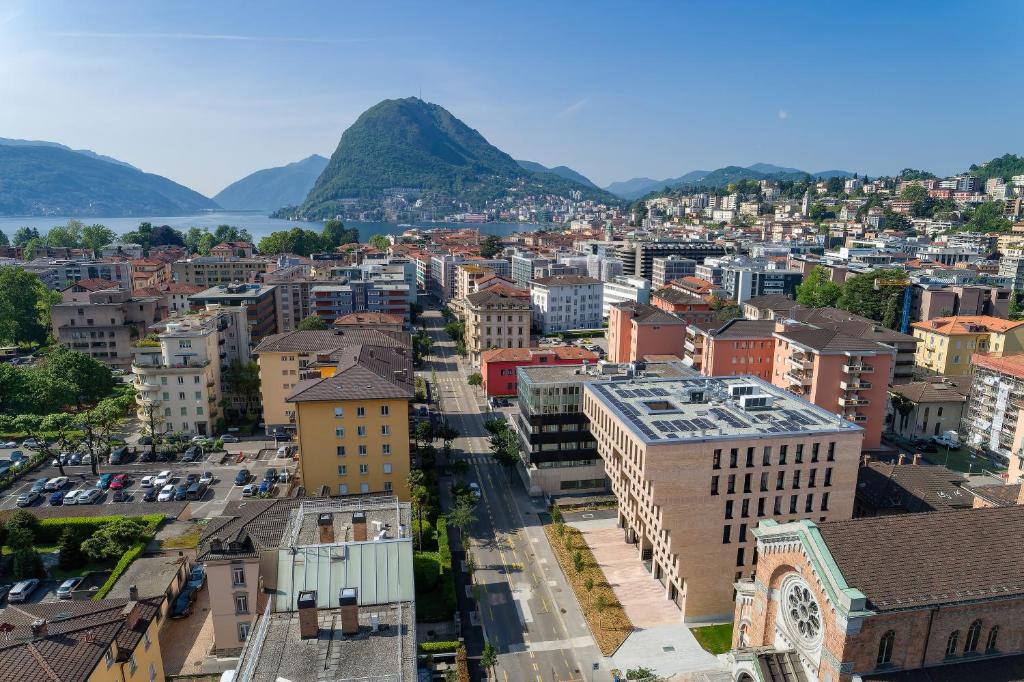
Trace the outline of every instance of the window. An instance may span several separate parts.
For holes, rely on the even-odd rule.
[[[346,476],[347,474],[347,465],[338,465],[338,469],[337,467],[339,477],[340,476]]]
[[[811,463],[817,463],[819,459],[820,444],[816,442],[812,444]]]
[[[238,633],[239,641],[243,642],[247,639],[250,629],[250,623],[238,623]]]
[[[801,470],[797,470],[793,472],[792,487],[794,489],[800,489]]]
[[[346,484],[339,484],[339,495],[347,495],[348,493],[348,485]]]
[[[825,487],[829,487],[831,484],[832,470],[831,466],[825,470],[824,484]]]
[[[711,495],[719,495],[719,476],[713,476],[711,480]]]
[[[381,404],[380,409],[381,416],[389,416],[389,406],[387,405],[382,405]]]
[[[382,436],[386,436],[390,435],[390,429],[389,425],[382,425],[381,428],[381,434]]]
[[[805,513],[813,513],[813,500],[814,494],[808,494],[806,498],[805,505]]]
[[[713,469],[720,469],[721,465],[721,449],[715,449],[713,455]]]
[[[734,474],[729,474],[727,481],[727,493],[731,494],[735,493],[735,478],[736,478]]]
[[[369,491],[369,486],[367,483],[364,483],[360,484],[360,492],[363,493],[368,493]]]
[[[357,407],[356,412],[357,417],[364,417],[365,415],[365,407]]]
[[[797,513],[798,499],[798,495],[791,495],[790,502],[789,513],[793,514]]]
[[[769,466],[771,463],[771,450],[772,450],[771,446],[765,446],[763,449],[763,455],[762,462],[763,466]]]
[[[143,633],[144,650],[148,651],[151,645],[151,639],[148,634],[148,631]]]
[[[964,654],[975,653],[977,649],[980,637],[981,624],[981,620],[975,620],[968,629],[965,641],[964,650]]]
[[[340,418],[344,416],[344,412],[342,407],[338,407],[334,408],[334,415],[336,418]]]
[[[337,438],[344,438],[345,436],[345,431],[344,427],[336,427],[335,432]]]
[[[784,487],[785,472],[779,471],[777,474],[776,486],[776,490],[782,490]]]
[[[359,474],[364,475],[368,474],[368,464],[360,464],[359,467]]]
[[[754,447],[748,447],[746,455],[746,467],[753,467],[754,455]]]
[[[821,504],[820,511],[827,511],[828,509],[829,497],[830,493],[826,492],[822,494],[821,500]]]
[[[733,516],[733,500],[727,500],[725,508],[725,518],[730,520]]]
[[[104,657],[106,664],[108,668],[112,666],[115,660],[111,648],[108,648],[104,653]]]
[[[763,517],[765,514],[765,498],[758,498],[758,509],[757,513],[758,517]]]
[[[782,497],[777,495],[774,499],[773,512],[774,515],[781,515],[781,507]]]
[[[816,477],[817,469],[810,469],[808,477],[808,482],[807,484],[809,488],[814,488],[816,484]]]
[[[236,566],[232,568],[232,586],[239,586],[246,584],[244,567],[240,566]]]
[[[803,464],[803,451],[804,447],[803,444],[796,444],[796,451],[794,460],[796,464]]]
[[[739,542],[745,542],[747,539],[747,524],[741,524],[739,528],[739,532],[738,539]]]
[[[384,492],[389,493],[393,491],[392,482],[390,481],[384,481],[383,486]]]
[[[956,656],[959,638],[959,631],[953,631],[949,636],[945,651],[945,657],[951,657]]]
[[[779,453],[779,460],[778,465],[785,465],[787,460],[788,445],[781,445]]]
[[[157,675],[155,665],[154,663],[150,663],[148,669],[150,682],[155,682]]]
[[[391,453],[391,448],[390,444],[383,444],[382,447],[382,454],[385,455],[390,455]]]
[[[361,425],[357,427],[357,435],[361,437],[365,437],[366,435],[366,427]]]
[[[744,493],[751,493],[751,483],[752,475],[749,473],[744,475]]]
[[[876,661],[877,666],[885,666],[891,664],[895,635],[894,630],[889,630],[880,639]]]
[[[769,484],[769,476],[768,472],[762,472],[760,480],[760,491],[767,491]]]
[[[729,544],[731,541],[731,526],[726,524],[723,528],[723,541],[722,539],[723,544]]]
[[[741,517],[746,518],[749,516],[749,499],[743,499],[741,507]]]
[[[730,468],[736,468],[738,461],[738,448],[732,448],[730,452]]]
[[[388,474],[392,473],[392,464],[388,463],[384,463],[383,466],[383,473]]]
[[[359,445],[358,448],[358,454],[361,456],[366,456],[367,454],[367,446],[365,445]]]
[[[238,593],[234,595],[235,613],[238,614],[244,614],[248,613],[248,595],[245,593]]]
[[[835,461],[835,446],[836,446],[835,442],[829,442],[828,446],[827,457],[827,461]]]
[[[997,641],[999,626],[997,625],[991,628],[987,638],[985,650],[986,653],[993,653],[997,651]]]
[[[129,674],[133,677],[137,670],[137,663],[134,656],[133,652],[129,657],[128,666],[129,664]]]
[[[336,452],[337,456],[345,456],[346,454],[345,446],[341,445],[336,447]]]
[[[737,548],[736,562],[736,566],[741,568],[744,564],[744,548]]]

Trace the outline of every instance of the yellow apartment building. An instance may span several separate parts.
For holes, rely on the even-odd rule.
[[[990,316],[954,316],[937,318],[913,324],[913,337],[920,339],[915,356],[915,365],[933,373],[949,376],[967,375],[971,372],[971,355],[976,352],[984,353],[1009,354],[1024,352],[1024,322],[1007,320]]]
[[[363,345],[346,347],[328,356],[323,355],[308,371],[320,371],[320,376],[299,380],[286,399],[294,408],[301,482],[307,491],[314,493],[325,487],[334,495],[381,493],[393,494],[403,501],[410,500],[407,479],[410,467],[408,402],[414,395],[411,356],[405,349],[393,349]]]

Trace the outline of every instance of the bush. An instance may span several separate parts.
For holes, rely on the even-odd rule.
[[[446,572],[450,572],[452,567],[452,556],[449,544],[445,517],[442,515],[437,518],[436,523],[436,534],[438,550],[437,549],[442,571]]]
[[[418,592],[428,592],[432,591],[436,588],[440,578],[440,562],[436,552],[416,552],[414,555],[414,570],[415,586]]]
[[[421,653],[440,653],[455,652],[460,645],[460,641],[431,641],[419,643],[419,649]]]
[[[36,543],[42,545],[53,545],[59,542],[64,530],[70,527],[81,533],[80,537],[90,537],[106,524],[124,518],[123,516],[106,516],[104,517],[82,517],[50,518],[41,520],[36,531]],[[153,533],[164,520],[164,516],[160,514],[151,514],[134,518],[144,525],[148,533]]]
[[[148,539],[138,543],[129,549],[121,558],[115,566],[109,578],[99,589],[92,599],[96,600],[101,600],[110,592],[116,582],[124,573],[131,564],[144,550],[148,543]]]
[[[31,547],[16,550],[12,556],[11,565],[11,570],[13,577],[17,580],[21,580],[31,578],[41,578],[45,576],[45,572],[41,558]]]
[[[82,549],[82,544],[84,539],[79,528],[69,527],[64,529],[58,545],[59,551],[59,567],[66,570],[71,569],[77,566],[87,563],[87,558]]]
[[[4,525],[9,534],[13,529],[26,529],[34,536],[39,525],[38,518],[26,510],[22,509],[18,509],[8,517]]]

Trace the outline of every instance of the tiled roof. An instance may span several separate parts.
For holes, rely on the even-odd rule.
[[[779,310],[788,310],[797,305],[793,299],[787,296],[779,294],[770,294],[768,295],[754,296],[747,300],[745,304],[752,306],[760,310],[764,309]]]
[[[970,491],[977,496],[994,506],[1009,506],[1017,504],[1021,494],[1022,484],[1007,485],[1003,484],[993,484],[989,485],[970,487]]]
[[[374,324],[403,325],[404,319],[400,316],[379,312],[356,312],[340,316],[334,320],[334,326],[340,326],[362,324]]]
[[[916,339],[912,336],[889,329],[870,319],[834,307],[812,308],[800,305],[796,305],[787,311],[784,316],[792,319],[819,327],[830,327],[850,336],[858,337],[863,339],[885,343],[917,343]]]
[[[468,303],[475,307],[494,306],[500,306],[507,309],[529,310],[531,306],[530,302],[518,296],[508,295],[503,291],[498,288],[504,285],[495,285],[465,296]]]
[[[404,398],[413,398],[413,380],[414,376],[411,359],[408,353],[399,352],[394,349],[366,346],[345,347],[331,355],[331,361],[337,363],[337,369],[332,377],[299,381],[286,399],[290,402]]]
[[[581,348],[570,346],[558,346],[548,349],[516,348],[495,348],[481,352],[481,362],[507,362],[514,361],[529,362],[534,355],[545,354],[552,354],[560,360],[575,360],[595,362],[599,359],[596,353]]]
[[[739,339],[762,338],[770,338],[774,332],[775,324],[774,320],[750,320],[737,318],[727,322],[716,329],[712,328],[708,331],[709,335],[716,339]]]
[[[546,286],[562,286],[585,285],[601,284],[600,280],[586,276],[578,275],[558,274],[533,280],[531,282]]]
[[[205,290],[204,286],[191,285],[183,283],[167,283],[163,288],[167,293],[191,295]]]
[[[1021,598],[1024,594],[1024,575],[1020,570],[1020,557],[1024,555],[1024,506],[1014,506],[886,516],[818,524],[818,529],[847,583],[865,593],[870,609],[887,611],[999,598]]]
[[[674,304],[698,304],[705,303],[704,299],[695,293],[678,289],[673,287],[664,287],[652,293],[652,296]]]
[[[928,379],[894,386],[890,389],[890,393],[897,393],[916,403],[955,402],[966,402],[968,393],[970,389],[970,377],[944,377],[936,380]]]
[[[100,291],[119,288],[121,286],[116,282],[101,278],[87,278],[78,281],[66,288],[80,288],[89,291]]]
[[[971,356],[971,361],[973,365],[978,366],[1019,378],[1024,378],[1024,354],[1017,354],[1005,356],[995,355],[997,354],[976,353]]]
[[[1012,321],[995,317],[983,315],[979,316],[958,316],[935,318],[927,321],[917,322],[912,325],[915,329],[919,329],[933,333],[945,335],[956,334],[963,334],[983,332],[1003,333],[1024,325],[1024,321]],[[970,327],[979,327],[977,331],[971,329]]]
[[[681,318],[656,306],[630,301],[612,304],[612,306],[622,310],[629,310],[633,312],[632,322],[639,324],[663,325],[670,324],[680,324],[685,326],[687,322]]]
[[[296,498],[281,498],[268,500],[250,500],[229,502],[220,516],[211,520],[204,532],[197,550],[197,562],[224,554],[236,558],[258,557],[260,550],[278,548],[289,514],[301,501]],[[222,542],[222,552],[212,551],[211,543],[215,537]]]
[[[824,353],[864,352],[893,353],[891,348],[882,344],[848,335],[834,329],[821,329],[810,327],[793,329],[774,333],[779,337],[796,344]]]
[[[294,331],[271,335],[264,338],[254,350],[255,355],[262,352],[313,352],[330,353],[349,345],[359,345],[378,346],[388,348],[407,348],[412,345],[407,332],[393,332],[376,330],[344,329],[342,330],[324,330]]]
[[[863,507],[875,513],[904,511],[912,513],[970,508],[973,504],[973,495],[961,486],[966,480],[966,476],[939,466],[874,462],[859,468],[856,494],[857,500]]]

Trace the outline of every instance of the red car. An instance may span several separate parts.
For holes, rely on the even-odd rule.
[[[110,489],[115,490],[123,489],[125,487],[130,483],[130,477],[126,474],[123,473],[115,475],[110,484]]]

